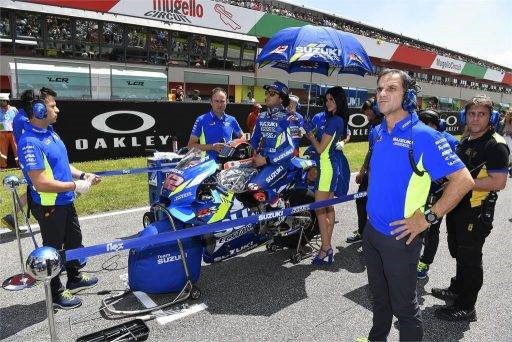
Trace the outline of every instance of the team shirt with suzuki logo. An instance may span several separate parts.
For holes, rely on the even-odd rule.
[[[194,124],[191,135],[199,138],[199,143],[204,144],[227,143],[233,141],[233,136],[237,137],[241,135],[242,131],[236,119],[232,116],[225,113],[222,115],[220,119],[211,111],[198,117]],[[215,151],[207,151],[206,154],[210,159],[217,160],[219,154]]]
[[[391,132],[388,132],[385,120],[374,129],[372,136],[373,151],[370,162],[367,212],[372,226],[381,233],[387,235],[395,228],[390,226],[391,222],[410,217],[418,209],[423,211],[430,187],[432,181],[449,175],[465,167],[463,163],[451,148],[447,140],[440,132],[436,131],[420,122],[415,112],[397,123]],[[414,160],[419,171],[426,171],[422,177],[415,174],[409,161],[409,151],[412,147]]]
[[[50,193],[38,192],[34,187],[28,175],[29,171],[43,170],[48,178],[64,182],[69,182],[73,181],[66,148],[59,136],[54,132],[51,126],[46,129],[38,128],[28,123],[26,123],[18,145],[18,153],[20,166],[27,181],[33,201],[41,205],[49,206],[58,205],[64,205],[72,203],[74,199],[74,191],[69,191],[58,193]]]
[[[293,157],[294,147],[293,141],[290,134],[290,121],[288,121],[288,112],[282,107],[277,107],[263,112],[258,116],[250,142],[254,149],[263,156],[266,157],[269,164],[275,164],[287,162]]]

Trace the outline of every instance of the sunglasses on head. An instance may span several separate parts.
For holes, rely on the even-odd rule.
[[[273,91],[265,91],[265,95],[267,95],[271,97],[276,96],[274,95],[278,95],[278,93]]]

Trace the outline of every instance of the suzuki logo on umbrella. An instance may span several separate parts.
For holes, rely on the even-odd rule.
[[[328,57],[340,57],[342,54],[342,50],[335,48],[326,47],[327,44],[320,44],[312,43],[305,46],[297,46],[295,50],[295,54],[290,58],[290,62],[307,58],[309,58],[315,55],[322,55]]]

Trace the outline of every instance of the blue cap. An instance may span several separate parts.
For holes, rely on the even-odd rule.
[[[286,96],[290,95],[289,94],[289,91],[287,86],[284,83],[277,81],[270,85],[265,85],[263,88],[266,90],[273,90],[277,92]]]

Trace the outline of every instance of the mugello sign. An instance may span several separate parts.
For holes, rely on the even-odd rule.
[[[26,0],[29,2],[55,6],[67,7],[142,18],[178,24],[184,24],[215,29],[245,34],[263,17],[264,12],[249,9],[208,0],[104,0],[100,1],[96,0],[80,1],[72,0]]]

